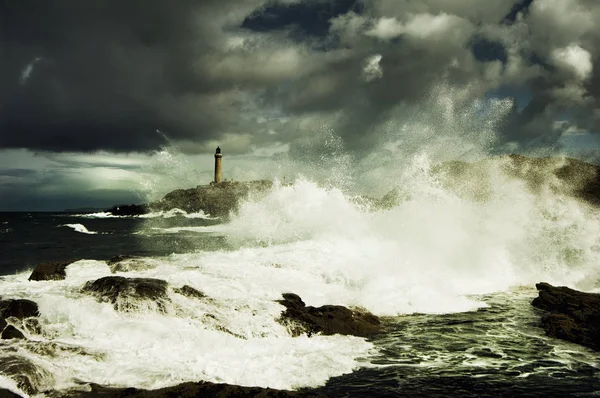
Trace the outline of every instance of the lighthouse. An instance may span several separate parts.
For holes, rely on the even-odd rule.
[[[220,183],[222,179],[222,156],[220,147],[217,147],[216,150],[214,157],[215,157],[214,181],[214,183]]]

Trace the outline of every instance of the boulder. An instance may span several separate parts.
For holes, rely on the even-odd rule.
[[[600,294],[587,293],[581,292],[565,287],[555,287],[547,283],[540,283],[535,285],[539,292],[539,296],[533,300],[532,305],[550,313],[542,317],[541,324],[548,336],[562,339],[600,351]]]
[[[0,398],[21,398],[21,395],[19,395],[9,390],[0,388]]]
[[[168,283],[163,280],[148,278],[128,278],[120,276],[107,276],[94,281],[88,281],[81,291],[95,295],[99,300],[112,303],[116,310],[125,311],[138,310],[142,302],[154,302],[160,311],[165,311],[165,304],[168,300],[167,291]]]
[[[107,263],[111,271],[111,273],[122,272],[138,271],[147,269],[151,268],[148,263],[144,261],[142,257],[130,255],[117,255],[108,260]]]
[[[34,302],[30,300],[24,299],[11,299],[9,300],[0,301],[0,317],[5,318],[11,317],[15,317],[21,320],[31,317],[35,317],[39,316],[39,312],[38,305]]]
[[[192,287],[188,285],[184,285],[183,287],[179,288],[174,288],[173,291],[184,296],[192,298],[197,298],[199,299],[204,298],[207,296],[205,294]]]
[[[25,337],[22,332],[18,330],[18,329],[11,325],[7,325],[4,329],[0,337],[2,339],[24,339]]]
[[[220,384],[208,382],[187,382],[175,386],[163,388],[155,390],[147,390],[132,388],[113,388],[100,386],[95,384],[91,384],[91,391],[78,391],[72,390],[68,392],[61,392],[60,395],[48,394],[51,397],[69,397],[73,398],[96,397],[117,397],[140,398],[158,398],[181,397],[220,397],[263,398],[310,397],[317,398],[326,396],[308,391],[289,391],[258,387],[249,387],[226,384]]]
[[[0,374],[10,378],[15,382],[18,388],[30,396],[40,393],[44,386],[54,384],[54,377],[46,370],[42,367],[37,365],[29,359],[19,355],[8,355],[3,357],[0,363]]]
[[[279,303],[287,308],[281,315],[280,322],[289,327],[291,333],[295,336],[305,332],[310,336],[316,333],[320,333],[324,335],[331,335],[335,334],[350,335],[362,337],[371,337],[381,331],[380,322],[377,317],[365,310],[350,309],[343,306],[335,305],[326,305],[319,307],[306,306],[302,300],[298,295],[291,293],[285,293]]]
[[[43,263],[38,265],[34,270],[29,278],[30,281],[57,280],[64,280],[66,277],[66,267],[74,261],[70,260],[68,261],[63,261]]]

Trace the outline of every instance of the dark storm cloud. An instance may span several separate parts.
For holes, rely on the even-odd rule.
[[[55,151],[107,149],[121,151],[153,149],[165,141],[156,129],[168,132],[174,138],[204,139],[214,137],[224,124],[236,122],[235,114],[228,109],[216,111],[208,96],[212,93],[227,89],[227,83],[205,77],[197,64],[198,59],[211,52],[213,33],[207,21],[216,8],[229,6],[227,1],[177,1],[177,5],[162,1],[89,1],[63,0],[50,2],[25,0],[2,2],[3,32],[2,90],[0,94],[2,125],[0,147],[23,147]]]
[[[343,137],[349,149],[365,152],[385,123],[403,118],[405,112],[417,112],[430,91],[442,83],[467,90],[473,100],[502,87],[528,88],[533,99],[522,111],[515,107],[503,123],[504,140],[526,144],[556,141],[563,132],[555,124],[558,115],[566,114],[570,123],[597,133],[600,116],[600,72],[596,65],[600,55],[599,36],[595,27],[600,7],[595,0],[453,0],[304,0],[183,0],[172,3],[161,1],[14,1],[2,2],[3,43],[0,147],[56,151],[141,151],[155,149],[166,141],[160,130],[189,153],[209,152],[216,143],[227,142],[232,153],[248,153],[253,147],[282,142],[293,144],[327,125]]]

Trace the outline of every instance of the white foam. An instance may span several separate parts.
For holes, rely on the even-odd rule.
[[[65,224],[60,226],[64,227],[68,227],[71,228],[75,231],[80,233],[89,234],[97,234],[99,233],[94,231],[90,231],[82,224]]]
[[[197,218],[202,219],[216,219],[206,214],[202,210],[192,213],[188,213],[182,209],[174,208],[173,209],[166,211],[153,212],[145,214],[129,216],[125,215],[115,215],[109,212],[101,212],[85,214],[79,214],[67,215],[71,217],[92,218],[164,218],[183,217],[193,219]]]
[[[217,227],[234,242],[256,247],[228,254],[231,263],[260,264],[276,264],[300,274],[290,278],[296,283],[278,281],[313,304],[335,303],[362,306],[378,314],[391,315],[416,312],[441,313],[471,310],[483,304],[470,300],[469,295],[506,291],[514,286],[531,285],[542,280],[589,289],[592,278],[599,275],[595,267],[600,261],[600,213],[573,198],[545,189],[536,195],[527,189],[524,182],[508,177],[501,172],[502,159],[492,162],[488,183],[488,198],[484,200],[463,197],[446,188],[430,170],[426,157],[415,157],[414,167],[407,169],[398,185],[404,200],[390,210],[368,212],[351,201],[337,188],[323,188],[308,180],[299,180],[292,186],[277,186],[263,199],[245,202],[229,224]],[[220,261],[221,253],[206,255]]]
[[[210,215],[205,214],[201,209],[199,212],[193,213],[187,213],[186,211],[176,208],[166,211],[154,212],[137,216],[135,217],[144,218],[169,218],[181,216],[187,218],[194,218],[211,219]]]
[[[209,261],[202,255],[189,254],[154,260],[160,264],[147,270],[128,272],[127,276],[154,277],[166,280],[175,287],[187,284],[208,294],[208,299],[189,298],[171,291],[166,313],[157,313],[149,308],[140,312],[117,313],[111,304],[98,302],[94,298],[81,293],[81,287],[87,281],[111,274],[105,262],[84,260],[68,265],[66,279],[62,281],[27,282],[28,272],[10,276],[0,282],[5,297],[27,297],[39,303],[44,335],[30,338],[79,348],[79,351],[63,350],[46,365],[55,379],[57,388],[73,387],[77,379],[107,385],[134,386],[142,388],[158,388],[183,382],[203,380],[243,385],[290,389],[301,387],[322,385],[331,377],[350,372],[366,362],[373,349],[373,345],[360,338],[344,336],[291,337],[285,328],[276,321],[284,307],[272,300],[280,299],[281,286],[260,279],[260,275],[268,277],[269,273],[262,273],[263,266],[246,268],[246,264],[223,264],[218,261]],[[33,360],[42,358],[40,354],[24,350],[22,354]],[[278,277],[283,278],[289,273],[282,269]],[[244,271],[255,275],[248,278],[242,277]]]

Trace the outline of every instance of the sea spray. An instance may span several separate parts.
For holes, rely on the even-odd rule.
[[[378,314],[392,315],[417,312],[438,313],[471,310],[480,305],[468,295],[505,291],[514,286],[530,285],[542,279],[561,284],[589,286],[588,277],[598,275],[594,265],[598,263],[599,212],[571,196],[542,186],[533,192],[524,180],[507,175],[503,170],[509,160],[504,158],[491,159],[485,181],[472,181],[472,191],[480,188],[476,185],[486,183],[486,195],[470,197],[452,189],[450,177],[434,172],[426,155],[414,157],[413,166],[406,169],[397,186],[401,192],[399,204],[388,210],[366,211],[338,189],[320,186],[305,179],[299,179],[291,186],[275,186],[270,194],[262,200],[245,202],[229,224],[219,227],[234,242],[256,247],[250,252],[244,252],[245,262],[259,259],[312,276],[295,288],[309,304],[332,303],[362,306]],[[557,184],[549,178],[547,184]]]

